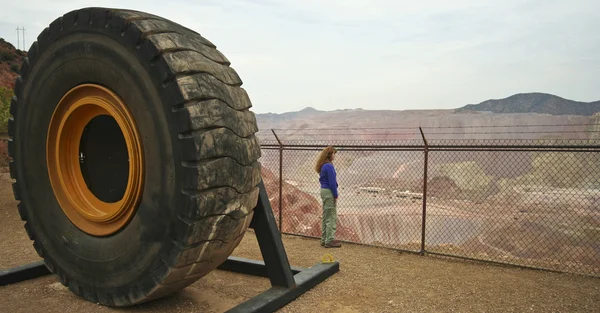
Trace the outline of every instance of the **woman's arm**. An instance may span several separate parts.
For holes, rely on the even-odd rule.
[[[332,191],[334,199],[338,199],[338,192],[337,188],[338,186],[337,182],[335,169],[334,167],[331,163],[327,163],[326,166],[329,187]]]

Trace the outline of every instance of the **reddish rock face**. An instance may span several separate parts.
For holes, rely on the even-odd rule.
[[[15,80],[18,75],[18,70],[21,66],[23,57],[26,55],[26,52],[19,50],[15,49],[13,45],[7,42],[0,38],[0,87],[6,88],[12,90],[14,87]]]
[[[321,237],[322,204],[318,200],[288,183],[283,182],[282,192],[283,222],[283,232],[315,237]],[[262,175],[273,211],[277,222],[279,222],[279,178],[266,168],[262,167]],[[336,239],[356,242],[360,241],[357,235],[354,231],[343,224],[343,221],[338,218],[336,234]]]

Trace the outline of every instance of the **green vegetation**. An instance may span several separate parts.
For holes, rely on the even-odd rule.
[[[12,97],[13,91],[5,87],[0,86],[0,132],[7,132],[8,119],[10,116],[10,102]]]
[[[9,51],[0,51],[0,62],[5,61],[9,62],[15,59],[15,55],[13,52]]]

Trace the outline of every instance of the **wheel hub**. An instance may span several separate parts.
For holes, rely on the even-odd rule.
[[[47,137],[47,165],[51,184],[56,198],[64,213],[74,225],[86,233],[97,236],[111,235],[124,227],[134,214],[142,194],[143,176],[143,161],[140,138],[132,116],[124,102],[112,91],[102,86],[91,84],[85,84],[76,87],[67,92],[59,102],[51,119]]]

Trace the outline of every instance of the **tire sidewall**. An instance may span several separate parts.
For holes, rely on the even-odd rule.
[[[176,202],[177,195],[175,158],[167,112],[169,108],[161,102],[160,86],[151,76],[146,65],[141,62],[133,51],[117,39],[93,30],[83,31],[79,29],[77,33],[66,33],[44,49],[33,66],[25,83],[16,124],[16,144],[19,161],[16,165],[17,179],[22,185],[22,197],[35,238],[46,253],[45,257],[52,256],[54,265],[62,270],[67,277],[76,277],[80,284],[88,284],[96,289],[129,288],[126,284],[146,275],[156,267],[165,248],[166,233],[174,216],[171,206]],[[128,106],[133,116],[141,138],[144,162],[144,181],[141,201],[132,220],[120,232],[104,237],[89,236],[73,225],[62,211],[55,197],[49,180],[46,159],[46,138],[51,117],[58,102],[67,91],[82,83],[93,83],[105,86],[120,96]],[[86,272],[86,277],[76,274]]]

